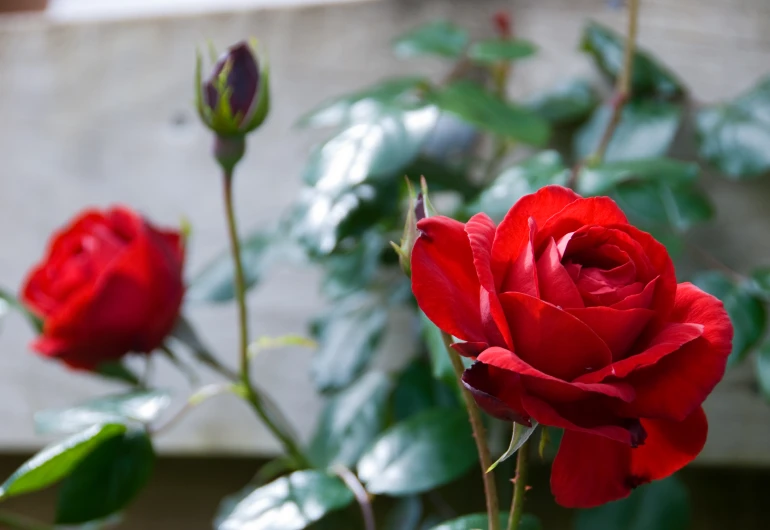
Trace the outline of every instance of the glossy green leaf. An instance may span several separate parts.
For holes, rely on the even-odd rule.
[[[497,222],[501,220],[516,201],[525,195],[536,191],[543,186],[551,184],[566,185],[570,176],[570,172],[565,166],[561,157],[558,152],[549,150],[541,152],[515,165],[504,170],[468,207],[469,213],[484,212]]]
[[[420,311],[419,314],[422,333],[422,337],[426,345],[431,363],[432,376],[436,379],[442,381],[451,387],[457,385],[456,377],[443,338],[442,331],[429,320],[425,314]]]
[[[68,408],[43,410],[36,413],[34,418],[37,434],[67,434],[80,431],[94,425],[110,423],[137,423],[146,424],[155,420],[169,406],[171,401],[169,393],[159,390],[141,390],[126,393],[107,396],[91,400],[76,406]]]
[[[141,381],[138,375],[136,374],[121,361],[108,361],[100,364],[92,371],[103,377],[124,383],[134,386],[138,386],[141,385]]]
[[[492,464],[487,471],[487,473],[492,471],[501,463],[513,456],[529,439],[538,427],[538,423],[534,420],[531,420],[532,425],[528,427],[524,425],[516,423],[513,424],[511,441],[508,448],[503,455]]]
[[[711,219],[714,215],[714,208],[708,196],[698,189],[688,185],[672,186],[662,182],[642,182],[623,182],[613,190],[612,195],[626,214],[637,224],[651,231],[662,227],[677,233],[684,233],[694,225]]]
[[[509,139],[537,146],[546,145],[550,135],[550,127],[547,121],[528,109],[507,103],[474,82],[466,80],[458,80],[442,88],[437,88],[426,94],[426,98],[444,111],[454,114],[467,122],[487,131]]]
[[[636,101],[628,102],[623,109],[619,123],[608,146],[605,156],[604,162],[653,158],[665,156],[672,144],[680,124],[682,112],[681,107],[670,103],[652,100]],[[582,126],[574,138],[574,151],[576,159],[584,159],[596,151],[611,116],[611,109],[607,104],[596,110],[589,121]]]
[[[770,78],[765,78],[756,86],[733,101],[704,108],[696,115],[696,128],[699,145],[699,154],[731,179],[740,179],[760,175],[770,171]]]
[[[382,254],[390,250],[385,247],[386,243],[382,233],[374,229],[366,232],[357,240],[353,248],[338,251],[328,256],[323,263],[325,274],[322,285],[322,290],[327,297],[335,299],[349,295],[358,290],[366,288],[373,280],[380,267]]]
[[[425,492],[457,479],[468,471],[477,460],[475,445],[465,411],[457,409],[442,409],[428,410],[417,414],[385,431],[361,458],[358,464],[358,475],[370,493],[403,496]]]
[[[673,185],[685,183],[692,183],[697,179],[700,172],[698,164],[680,161],[668,158],[650,158],[603,163],[593,167],[583,167],[579,175],[577,190],[580,194],[586,196],[605,195],[613,188],[623,182],[655,181]]]
[[[291,233],[310,253],[318,255],[327,255],[337,249],[339,243],[347,237],[360,235],[384,217],[397,218],[399,189],[403,181],[403,171],[417,156],[424,141],[434,127],[439,113],[434,106],[411,110],[385,109],[369,121],[354,124],[323,144],[312,153],[303,175],[308,187],[302,193],[293,213]]]
[[[625,37],[619,34],[611,29],[591,20],[584,29],[581,44],[581,49],[589,53],[603,73],[614,81],[623,68],[625,44]],[[649,54],[642,50],[636,50],[633,66],[632,77],[632,90],[634,94],[640,96],[653,95],[669,98],[681,96],[685,90],[683,85],[673,72],[658,62]]]
[[[575,530],[621,529],[626,530],[689,530],[691,517],[689,500],[687,490],[676,477],[672,476],[666,479],[649,483],[634,490],[628,498],[610,503],[591,509],[578,511],[575,521]]]
[[[12,309],[20,313],[29,323],[35,332],[41,333],[43,328],[43,321],[26,308],[13,294],[6,290],[0,289],[0,307],[0,313]]]
[[[316,323],[315,330],[319,346],[312,361],[311,374],[317,388],[323,391],[344,388],[364,369],[379,344],[387,322],[387,309],[378,296],[367,292],[358,292],[338,301],[333,309]]]
[[[766,301],[770,301],[770,267],[763,267],[753,271],[750,278],[751,280],[749,285],[752,291],[758,296],[762,298]]]
[[[335,464],[341,464],[347,467],[353,467],[363,452],[381,431],[385,424],[388,400],[392,384],[386,376],[377,372],[371,372],[362,376],[352,385],[329,399],[320,417],[319,423],[310,445],[309,452],[314,465],[319,468],[327,468]]]
[[[278,479],[263,487],[247,490],[229,499],[225,499],[222,503],[214,524],[215,530],[302,530],[312,523],[321,519],[328,513],[346,507],[354,501],[354,495],[339,478],[317,470],[304,470]]]
[[[728,359],[728,367],[738,364],[758,342],[764,333],[767,318],[764,304],[751,293],[749,284],[736,284],[719,271],[708,271],[698,275],[693,279],[693,283],[705,291],[722,300],[733,325],[734,330],[733,343],[733,349]]]
[[[756,360],[756,373],[760,391],[766,400],[770,401],[770,340],[766,340],[758,349]]]
[[[428,85],[428,81],[421,77],[401,77],[382,81],[372,86],[348,95],[329,99],[305,114],[298,120],[297,127],[330,127],[362,121],[367,121],[380,112],[383,106],[392,107],[407,107],[412,106],[419,101],[418,91]]]
[[[488,515],[480,513],[460,517],[433,527],[429,530],[488,530]],[[528,514],[524,514],[520,522],[519,530],[541,530],[542,527],[539,521],[535,516]],[[508,514],[504,513],[500,513],[500,522],[501,528],[507,528]],[[601,530],[610,530],[610,527],[601,527]],[[592,530],[600,530],[599,526]],[[613,527],[612,530],[617,530]]]
[[[408,32],[393,41],[393,50],[399,57],[411,57],[423,55],[432,55],[449,58],[455,58],[461,55],[468,43],[468,36],[467,31],[452,23],[445,21],[434,21],[426,24]]]
[[[549,90],[540,93],[528,100],[526,104],[527,108],[544,118],[553,125],[568,125],[581,122],[590,116],[591,112],[599,105],[599,96],[588,81],[581,79],[574,79],[562,83]]]
[[[42,489],[55,483],[69,475],[78,464],[90,453],[99,446],[112,438],[123,434],[126,429],[125,425],[119,424],[107,424],[91,427],[64,440],[51,444],[39,452],[17,469],[0,487],[0,498],[5,498]]]
[[[474,61],[486,64],[494,64],[501,61],[510,61],[530,57],[536,53],[537,49],[533,43],[525,40],[492,39],[475,42],[469,47],[467,54],[470,59]]]
[[[382,530],[418,530],[423,513],[423,506],[419,496],[410,496],[397,499],[388,513],[382,526]]]
[[[452,389],[457,387],[457,383],[453,381],[453,386],[448,386],[442,382],[433,378],[431,372],[431,368],[424,362],[417,360],[409,365],[399,376],[392,398],[393,402],[393,416],[395,421],[400,421],[427,410],[443,407],[449,408],[458,406],[457,396]]]
[[[126,432],[104,442],[85,457],[62,483],[57,501],[56,522],[60,524],[78,524],[102,518],[124,509],[146,485],[153,471],[155,456],[151,440],[144,430]]]

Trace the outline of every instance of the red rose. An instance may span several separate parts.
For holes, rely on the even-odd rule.
[[[720,301],[687,283],[677,285],[674,268],[665,248],[648,234],[632,227],[614,201],[604,197],[584,199],[564,187],[549,186],[518,201],[498,227],[486,214],[477,214],[465,224],[441,216],[419,221],[420,235],[413,249],[411,265],[414,295],[423,311],[439,328],[466,342],[454,345],[459,352],[478,361],[464,373],[463,381],[481,407],[498,418],[528,424],[532,421],[566,429],[552,469],[551,486],[558,503],[568,507],[590,507],[627,496],[635,486],[670,475],[688,463],[701,451],[707,436],[707,420],[700,406],[723,375],[732,340],[732,327]]]
[[[148,353],[157,348],[172,329],[179,313],[184,291],[182,276],[184,253],[183,242],[180,233],[157,229],[132,210],[118,207],[107,211],[87,210],[52,238],[46,257],[29,274],[22,291],[22,301],[44,321],[43,334],[33,342],[32,348],[46,356],[58,358],[73,368],[93,369],[103,362],[117,359],[129,352]]]

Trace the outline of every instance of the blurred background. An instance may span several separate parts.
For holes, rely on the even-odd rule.
[[[489,16],[502,8],[512,13],[517,34],[539,45],[538,58],[518,65],[509,91],[524,96],[574,74],[593,75],[588,59],[575,48],[584,22],[592,18],[622,31],[624,14],[607,0],[344,0],[0,0],[0,15],[0,286],[16,290],[30,265],[40,258],[49,234],[83,207],[125,202],[162,224],[177,225],[186,218],[193,227],[188,271],[191,275],[222,251],[225,236],[217,169],[209,154],[210,135],[199,123],[192,104],[195,49],[210,40],[220,48],[247,36],[256,36],[270,55],[274,99],[268,123],[251,139],[236,181],[237,209],[244,229],[272,224],[298,194],[303,163],[322,133],[292,129],[300,114],[328,97],[352,91],[385,77],[415,73],[445,74],[444,65],[430,59],[401,63],[388,52],[390,39],[410,28],[437,18],[455,21],[480,36],[489,33]],[[208,402],[157,443],[162,456],[149,489],[136,501],[125,529],[207,529],[220,497],[238,489],[277,447],[235,397]],[[737,96],[770,71],[770,3],[766,0],[643,0],[639,41],[681,76],[697,101],[706,103]],[[765,529],[770,511],[770,406],[757,395],[750,365],[732,371],[706,404],[712,430],[704,454],[682,474],[694,500],[695,528]],[[6,476],[46,441],[34,435],[32,415],[38,409],[65,406],[110,390],[110,383],[71,373],[28,352],[29,330],[17,315],[4,320],[0,337],[0,475]],[[704,181],[721,217],[695,233],[729,266],[748,268],[769,262],[770,179],[733,186],[707,175]],[[279,267],[250,296],[253,335],[305,333],[308,320],[324,307],[316,273],[309,268]],[[288,348],[275,355],[259,355],[254,364],[255,380],[281,403],[295,427],[307,438],[322,405],[308,377],[309,351]],[[233,306],[185,308],[217,354],[233,362],[236,356]],[[566,513],[553,505],[547,486],[548,469],[536,469],[531,505],[547,528],[564,528]],[[8,506],[47,519],[54,495],[44,493],[11,501]],[[391,332],[384,343],[386,368],[404,365],[407,337]],[[169,366],[158,363],[158,378],[172,388],[185,389],[185,379]]]

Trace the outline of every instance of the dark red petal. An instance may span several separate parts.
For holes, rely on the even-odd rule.
[[[584,227],[589,227],[595,225],[602,226],[619,224],[623,225],[628,222],[626,217],[614,201],[607,197],[593,197],[591,198],[582,198],[571,203],[562,209],[558,215],[554,215],[543,225],[539,224],[539,230],[535,248],[539,249],[551,238],[558,240],[564,235],[578,230]]]
[[[534,251],[533,242],[537,229],[534,219],[531,217],[528,221],[529,231],[529,236],[517,258],[511,263],[510,268],[506,271],[505,276],[499,287],[499,292],[521,292],[537,298],[539,298],[539,289]]]
[[[631,488],[627,480],[629,471],[632,451],[639,451],[626,444],[604,437],[573,430],[565,430],[558,452],[552,466],[551,479],[551,488],[557,504],[569,508],[590,508],[623,498],[630,494]]]
[[[653,299],[658,278],[655,278],[645,286],[642,291],[635,294],[631,294],[610,306],[616,309],[650,308]]]
[[[708,424],[706,416],[702,408],[698,407],[681,422],[662,420],[643,419],[642,424],[648,436],[644,444],[631,452],[630,482],[635,485],[665,478],[682,468],[693,460],[702,450],[706,442],[708,430]]]
[[[568,272],[561,263],[561,257],[555,241],[551,239],[547,247],[537,261],[537,274],[540,291],[540,299],[562,308],[583,308],[584,304],[579,291]]]
[[[494,367],[477,361],[463,373],[462,380],[464,386],[470,391],[478,405],[487,413],[501,420],[520,423],[531,427],[530,419],[521,404],[522,387],[519,376],[512,372]]]
[[[667,355],[677,351],[684,345],[700,337],[703,332],[703,326],[698,324],[690,324],[672,323],[655,333],[653,337],[644,347],[643,352],[633,354],[602,369],[590,374],[586,374],[578,378],[577,381],[587,383],[596,383],[601,382],[610,377],[614,379],[624,378],[637,369],[652,366]]]
[[[465,226],[471,248],[474,264],[481,287],[480,296],[480,309],[482,322],[489,343],[511,348],[511,339],[504,313],[498,297],[491,267],[491,248],[495,233],[495,224],[486,214],[480,213],[473,216]]]
[[[544,373],[529,365],[512,352],[498,347],[492,347],[479,354],[478,361],[518,374],[522,377],[522,382],[526,390],[539,397],[557,402],[567,402],[585,399],[593,395],[609,396],[624,401],[629,402],[633,400],[635,395],[633,388],[629,385],[622,383],[614,383],[587,384],[580,382],[567,382]]]
[[[461,355],[470,358],[475,359],[478,355],[490,346],[485,342],[459,342],[451,345],[451,347]]]
[[[600,338],[587,326],[575,317],[551,304],[521,293],[505,293],[499,296],[512,334],[515,354],[530,365],[540,371],[563,380],[571,380],[588,372],[597,370],[609,364],[612,360],[611,352]]]
[[[579,319],[589,327],[603,340],[610,350],[614,361],[622,359],[647,325],[655,314],[652,310],[644,309],[636,309],[620,310],[607,307],[589,307],[566,310],[571,314]]]
[[[411,261],[412,277],[412,288],[418,304],[431,321],[444,331],[463,340],[474,342],[487,342],[486,336],[482,323],[479,302],[480,286],[469,241],[463,224],[445,217],[438,216],[424,219],[418,223],[418,228],[421,232],[413,248]]]
[[[683,283],[677,288],[676,304],[670,316],[675,322],[688,323],[704,326],[702,336],[688,342],[680,348],[657,361],[653,366],[634,370],[624,380],[633,385],[637,392],[637,397],[634,403],[628,405],[628,413],[636,416],[683,420],[703,402],[724,375],[727,357],[731,350],[733,329],[722,302],[689,283]]]
[[[581,197],[569,189],[559,186],[550,185],[539,189],[536,193],[524,196],[515,203],[498,227],[492,249],[492,265],[495,278],[504,278],[511,263],[518,258],[529,237],[529,221],[531,217],[536,227],[540,227],[552,216]]]

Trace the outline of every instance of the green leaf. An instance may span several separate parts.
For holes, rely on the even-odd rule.
[[[413,416],[385,431],[362,457],[358,464],[358,475],[370,493],[397,496],[405,496],[425,492],[452,481],[466,473],[477,460],[475,445],[465,411],[442,408],[423,412]]]
[[[753,271],[751,275],[751,280],[750,287],[753,293],[762,298],[766,301],[770,303],[770,267],[763,267]]]
[[[93,426],[64,440],[51,444],[39,452],[17,469],[0,487],[0,498],[5,498],[43,489],[59,481],[71,473],[76,466],[90,453],[100,445],[111,438],[123,434],[126,429],[125,425],[119,424],[108,424],[99,426]]]
[[[393,50],[399,57],[413,57],[423,55],[434,55],[447,58],[456,58],[462,54],[468,42],[468,35],[466,31],[456,25],[446,21],[434,21],[419,27],[395,39],[393,43]]]
[[[613,188],[622,182],[655,181],[673,185],[696,182],[700,172],[698,164],[666,158],[649,158],[605,163],[592,167],[583,167],[579,175],[577,192],[583,195],[605,195]]]
[[[106,378],[126,383],[133,386],[138,386],[142,384],[140,378],[121,361],[108,361],[100,364],[94,369],[94,372]]]
[[[696,129],[700,156],[708,161],[731,179],[741,179],[760,175],[770,171],[770,78],[765,78],[756,86],[733,101],[704,108],[696,116]]]
[[[85,457],[62,483],[57,502],[56,522],[60,524],[78,524],[105,517],[121,510],[127,506],[148,482],[154,466],[155,456],[150,438],[143,429],[124,433],[107,440]]]
[[[765,342],[759,347],[756,359],[756,373],[760,391],[766,400],[770,401],[770,340],[765,340]]]
[[[439,112],[435,107],[429,106],[414,110],[384,109],[369,121],[354,124],[320,146],[312,154],[303,176],[308,186],[302,193],[293,213],[291,233],[312,255],[327,255],[337,249],[339,243],[347,237],[358,236],[384,217],[395,219],[399,204],[398,198],[404,170],[417,156],[424,141],[435,125]]]
[[[24,317],[25,317],[35,332],[41,333],[43,329],[43,321],[26,308],[16,297],[8,291],[0,289],[0,310],[0,317],[5,310],[12,309],[20,313]]]
[[[714,208],[708,196],[696,188],[687,185],[671,186],[662,182],[626,182],[618,185],[613,191],[613,196],[626,214],[637,224],[653,232],[662,227],[675,233],[684,233],[696,224],[710,220],[714,215]]]
[[[47,409],[35,413],[34,420],[37,433],[42,435],[53,434],[67,434],[79,431],[94,425],[110,423],[136,423],[147,424],[155,420],[170,404],[170,394],[164,391],[156,390],[145,390],[107,396],[89,401],[73,407],[61,409]]]
[[[310,445],[309,452],[314,465],[319,468],[327,468],[335,464],[341,464],[347,467],[354,466],[363,452],[381,431],[385,424],[388,399],[392,384],[385,375],[374,371],[364,375],[348,388],[330,398],[321,415],[319,423]]]
[[[317,321],[315,332],[319,345],[312,362],[311,374],[317,388],[323,391],[344,388],[364,369],[379,344],[387,322],[387,309],[377,295],[367,292],[358,292],[338,301],[333,309],[326,315]]]
[[[529,439],[538,427],[538,423],[535,420],[531,420],[532,426],[528,427],[517,423],[513,423],[512,434],[511,441],[507,450],[500,458],[492,464],[486,472],[488,473],[492,471],[501,463],[513,456]]]
[[[224,499],[214,524],[215,530],[302,530],[328,513],[346,507],[354,501],[354,495],[339,478],[318,470],[306,470],[292,473],[260,488],[247,490],[231,499]]]
[[[734,283],[722,273],[717,271],[709,271],[699,274],[693,279],[693,283],[705,291],[722,300],[733,325],[734,331],[732,351],[728,359],[728,367],[736,365],[745,358],[746,354],[756,345],[762,336],[766,325],[766,312],[764,304],[750,293],[750,285],[743,283],[738,285]]]
[[[525,40],[491,39],[473,43],[469,48],[467,55],[471,60],[485,64],[494,64],[501,61],[510,61],[529,57],[535,54],[537,50],[536,46],[530,42]]]
[[[325,259],[323,265],[326,273],[323,280],[322,289],[325,295],[331,299],[335,299],[349,295],[356,291],[363,289],[371,283],[379,269],[381,259],[385,245],[383,234],[373,229],[364,233],[356,242],[355,246],[351,249],[339,250]]]
[[[467,80],[458,80],[442,88],[436,88],[426,94],[426,99],[445,111],[454,114],[467,122],[487,131],[506,138],[537,146],[546,145],[550,135],[550,127],[547,121],[528,109],[507,103],[486,90],[475,82]]]
[[[599,97],[590,83],[582,79],[574,79],[562,83],[549,90],[535,96],[527,101],[526,107],[548,121],[553,125],[570,125],[584,121],[599,104]]]
[[[605,162],[663,157],[668,151],[678,130],[682,113],[681,107],[670,103],[651,100],[634,100],[625,105],[621,113],[621,118],[609,144],[604,158]],[[599,145],[612,113],[610,105],[603,105],[596,110],[588,122],[583,125],[574,137],[574,148],[575,158],[582,160],[594,153]]]
[[[297,127],[330,127],[362,121],[367,121],[380,112],[382,107],[409,107],[419,101],[418,90],[427,86],[428,81],[422,77],[402,77],[385,80],[357,92],[344,96],[332,98],[323,102],[318,106],[305,114],[298,120]]]
[[[185,300],[192,302],[210,302],[219,303],[231,301],[235,296],[233,263],[230,251],[221,253],[190,281],[186,291]],[[253,233],[241,242],[241,257],[247,289],[253,287],[260,279],[268,263],[274,241],[273,233],[258,231]]]
[[[633,63],[632,82],[632,90],[635,95],[643,96],[652,95],[668,98],[673,98],[683,95],[685,88],[673,72],[658,62],[649,54],[642,50],[636,50]],[[621,71],[623,67],[625,44],[625,37],[606,27],[591,20],[584,29],[581,44],[581,49],[589,53],[603,73],[614,81]]]
[[[418,530],[423,513],[423,506],[419,496],[410,496],[397,499],[388,513],[382,526],[382,530]]]
[[[442,332],[438,327],[434,325],[422,311],[419,311],[420,322],[422,331],[422,336],[427,348],[431,363],[432,376],[436,379],[442,381],[451,387],[457,386],[456,378],[453,367],[444,343]]]
[[[674,475],[673,476],[666,479],[648,484],[635,489],[628,498],[591,509],[578,511],[575,523],[575,530],[619,529],[628,530],[686,530],[690,528],[691,515],[688,494],[685,488]]]
[[[429,530],[486,530],[488,527],[488,515],[480,513],[460,517],[433,527]],[[528,514],[524,514],[520,522],[519,530],[541,530],[541,525],[539,521],[535,516]],[[502,528],[507,528],[508,514],[504,513],[500,513],[499,520]],[[610,530],[610,527],[601,527],[602,530]],[[593,530],[599,530],[599,526]]]
[[[393,414],[395,421],[400,421],[426,410],[442,407],[452,408],[458,405],[457,398],[451,387],[433,378],[429,366],[423,362],[418,360],[411,363],[400,375],[395,389],[393,393]],[[458,384],[453,381],[455,389]]]
[[[513,204],[524,195],[532,193],[546,185],[553,184],[566,185],[570,175],[569,171],[565,166],[558,152],[549,150],[541,152],[515,165],[504,170],[479,196],[475,201],[468,205],[469,214],[484,212],[497,222],[501,221]]]

